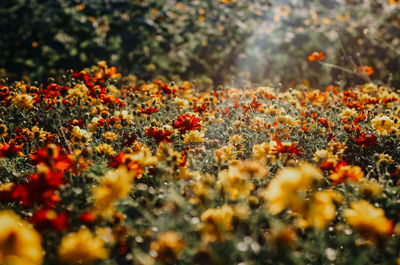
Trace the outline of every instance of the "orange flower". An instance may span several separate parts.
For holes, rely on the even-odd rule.
[[[58,170],[62,172],[68,169],[73,164],[73,160],[69,157],[61,152],[61,147],[58,146],[54,144],[50,144],[45,147],[40,149],[35,153],[30,156],[31,160],[34,165],[44,164],[53,169]]]
[[[194,115],[187,114],[183,115],[181,114],[174,123],[173,126],[175,128],[180,130],[178,131],[184,132],[194,130],[199,130],[201,129],[201,125],[199,123],[200,119]]]
[[[6,157],[9,158],[19,156],[25,156],[22,152],[22,148],[23,144],[19,145],[18,146],[14,140],[10,140],[9,143],[0,143],[0,158]]]
[[[323,51],[319,51],[321,52],[314,52],[308,56],[309,63],[310,62],[315,62],[320,60],[321,61],[325,59],[326,57]]]
[[[344,182],[350,181],[355,182],[361,182],[364,178],[364,174],[361,168],[357,166],[352,166],[342,162],[335,167],[335,172],[334,172],[330,175],[330,179],[331,179],[333,184],[338,184]]]
[[[364,75],[371,76],[374,72],[374,71],[372,66],[364,65],[362,66],[358,66],[358,69],[360,73]]]

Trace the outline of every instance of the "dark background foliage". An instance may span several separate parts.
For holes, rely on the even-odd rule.
[[[389,4],[389,0],[352,1],[332,0],[288,0],[284,1],[246,0],[227,1],[207,0],[143,0],[73,0],[15,0],[2,2],[0,10],[0,67],[3,73],[14,79],[28,78],[38,80],[63,73],[66,68],[78,69],[92,65],[101,60],[106,60],[112,65],[116,65],[123,74],[133,74],[144,80],[163,78],[170,80],[205,78],[217,84],[229,84],[244,80],[268,84],[301,82],[306,79],[314,85],[326,85],[342,79],[341,85],[363,81],[352,75],[345,75],[343,71],[307,62],[307,56],[314,51],[324,51],[328,62],[345,67],[351,66],[350,58],[358,65],[372,65],[375,71],[372,78],[400,87],[400,63],[399,50],[400,22],[398,5]]]

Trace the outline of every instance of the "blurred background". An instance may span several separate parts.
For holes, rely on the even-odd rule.
[[[304,83],[321,88],[327,85],[345,85],[363,82],[359,77],[336,68],[309,62],[306,57],[315,51],[323,51],[326,56],[324,61],[342,67],[349,68],[352,64],[373,66],[374,74],[370,77],[374,81],[400,87],[400,10],[398,0],[283,0],[278,1],[256,0],[51,0],[14,0],[2,2],[0,9],[0,75],[14,79],[39,80],[62,74],[68,69],[78,70],[104,60],[117,67],[122,74],[130,74],[144,80],[158,79],[171,81],[196,80],[203,84],[211,86],[231,84],[237,85],[246,82],[270,85],[281,83],[288,86]]]

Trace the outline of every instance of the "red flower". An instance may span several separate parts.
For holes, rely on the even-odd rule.
[[[72,165],[73,161],[65,155],[60,152],[61,148],[58,146],[54,144],[49,144],[49,145],[45,147],[38,150],[37,150],[36,154],[31,155],[31,161],[33,165],[37,165],[42,163],[53,169],[58,170],[62,172],[67,169]]]
[[[251,105],[251,106],[254,111],[258,111],[260,106],[263,105],[257,101],[256,97],[254,97],[252,102]]]
[[[5,158],[10,158],[18,156],[24,156],[24,154],[22,152],[22,150],[23,144],[19,145],[17,145],[15,141],[12,139],[8,142],[10,143],[0,143],[0,158],[7,157]]]
[[[322,117],[317,120],[323,127],[324,127],[328,129],[331,127],[332,127],[332,123],[330,122],[329,121],[327,118],[322,118]]]
[[[381,100],[386,104],[393,102],[395,102],[399,99],[395,97],[390,97],[392,98],[385,98]]]
[[[160,129],[152,127],[151,127],[146,130],[146,136],[153,137],[157,143],[163,142],[164,141],[170,143],[173,141],[169,138],[172,134],[172,132],[168,131],[164,131]]]
[[[201,105],[199,104],[195,104],[193,107],[193,111],[197,113],[202,113],[208,108],[208,104],[206,103],[202,103]]]
[[[274,148],[274,151],[278,153],[285,153],[290,155],[291,156],[298,155],[302,155],[303,149],[299,147],[296,143],[281,143],[279,139],[276,139],[277,144]]]
[[[118,168],[119,166],[124,165],[131,171],[136,171],[138,175],[142,174],[142,170],[137,162],[129,158],[131,157],[127,156],[126,156],[124,152],[120,152],[117,156],[113,157],[112,157],[110,162],[108,162],[108,165],[114,168]]]
[[[123,141],[122,146],[130,146],[136,141],[137,137],[134,133],[129,134],[125,132],[123,136]]]
[[[44,176],[40,176],[36,174],[29,175],[30,181],[24,184],[15,185],[12,191],[11,195],[11,199],[20,201],[24,206],[30,206],[36,203],[50,207],[54,207],[58,203],[60,199],[57,193],[57,188],[53,186],[53,187],[48,185],[48,180]]]
[[[369,134],[361,133],[358,137],[354,139],[354,143],[355,143],[362,146],[363,147],[373,147],[377,145],[377,139],[375,135],[371,133]]]
[[[201,125],[198,122],[201,120],[194,115],[184,114],[186,115],[180,115],[173,125],[174,128],[179,129],[179,131],[184,132],[194,130],[199,130],[201,129]]]
[[[159,112],[157,108],[147,107],[149,108],[144,109],[140,109],[140,113],[144,114],[151,115],[154,113],[155,113]]]
[[[35,212],[31,218],[31,222],[35,225],[36,228],[41,229],[54,229],[58,231],[62,231],[66,229],[68,225],[68,214],[66,213],[62,213],[58,214],[52,209],[40,209]]]
[[[158,85],[161,90],[162,91],[167,94],[175,94],[176,92],[176,90],[172,88],[172,89],[168,87],[168,85],[163,82],[159,80],[158,80],[153,83],[157,85]]]
[[[90,212],[86,212],[80,215],[80,219],[81,219],[83,223],[88,224],[89,224],[93,223],[96,219],[96,214]]]

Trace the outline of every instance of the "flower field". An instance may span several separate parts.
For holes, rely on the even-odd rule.
[[[399,95],[391,87],[369,83],[348,87],[329,86],[322,90],[315,89],[304,83],[293,88],[256,86],[249,89],[222,87],[215,91],[200,91],[193,82],[166,83],[161,81],[140,83],[132,76],[121,76],[116,67],[110,67],[103,61],[85,71],[68,71],[63,75],[44,83],[11,82],[4,78],[0,87],[0,160],[1,164],[0,259],[1,264],[214,264],[395,264],[400,251],[400,148]],[[307,59],[311,62],[325,59],[323,52],[316,52]],[[360,75],[368,77],[368,67],[359,67]]]

